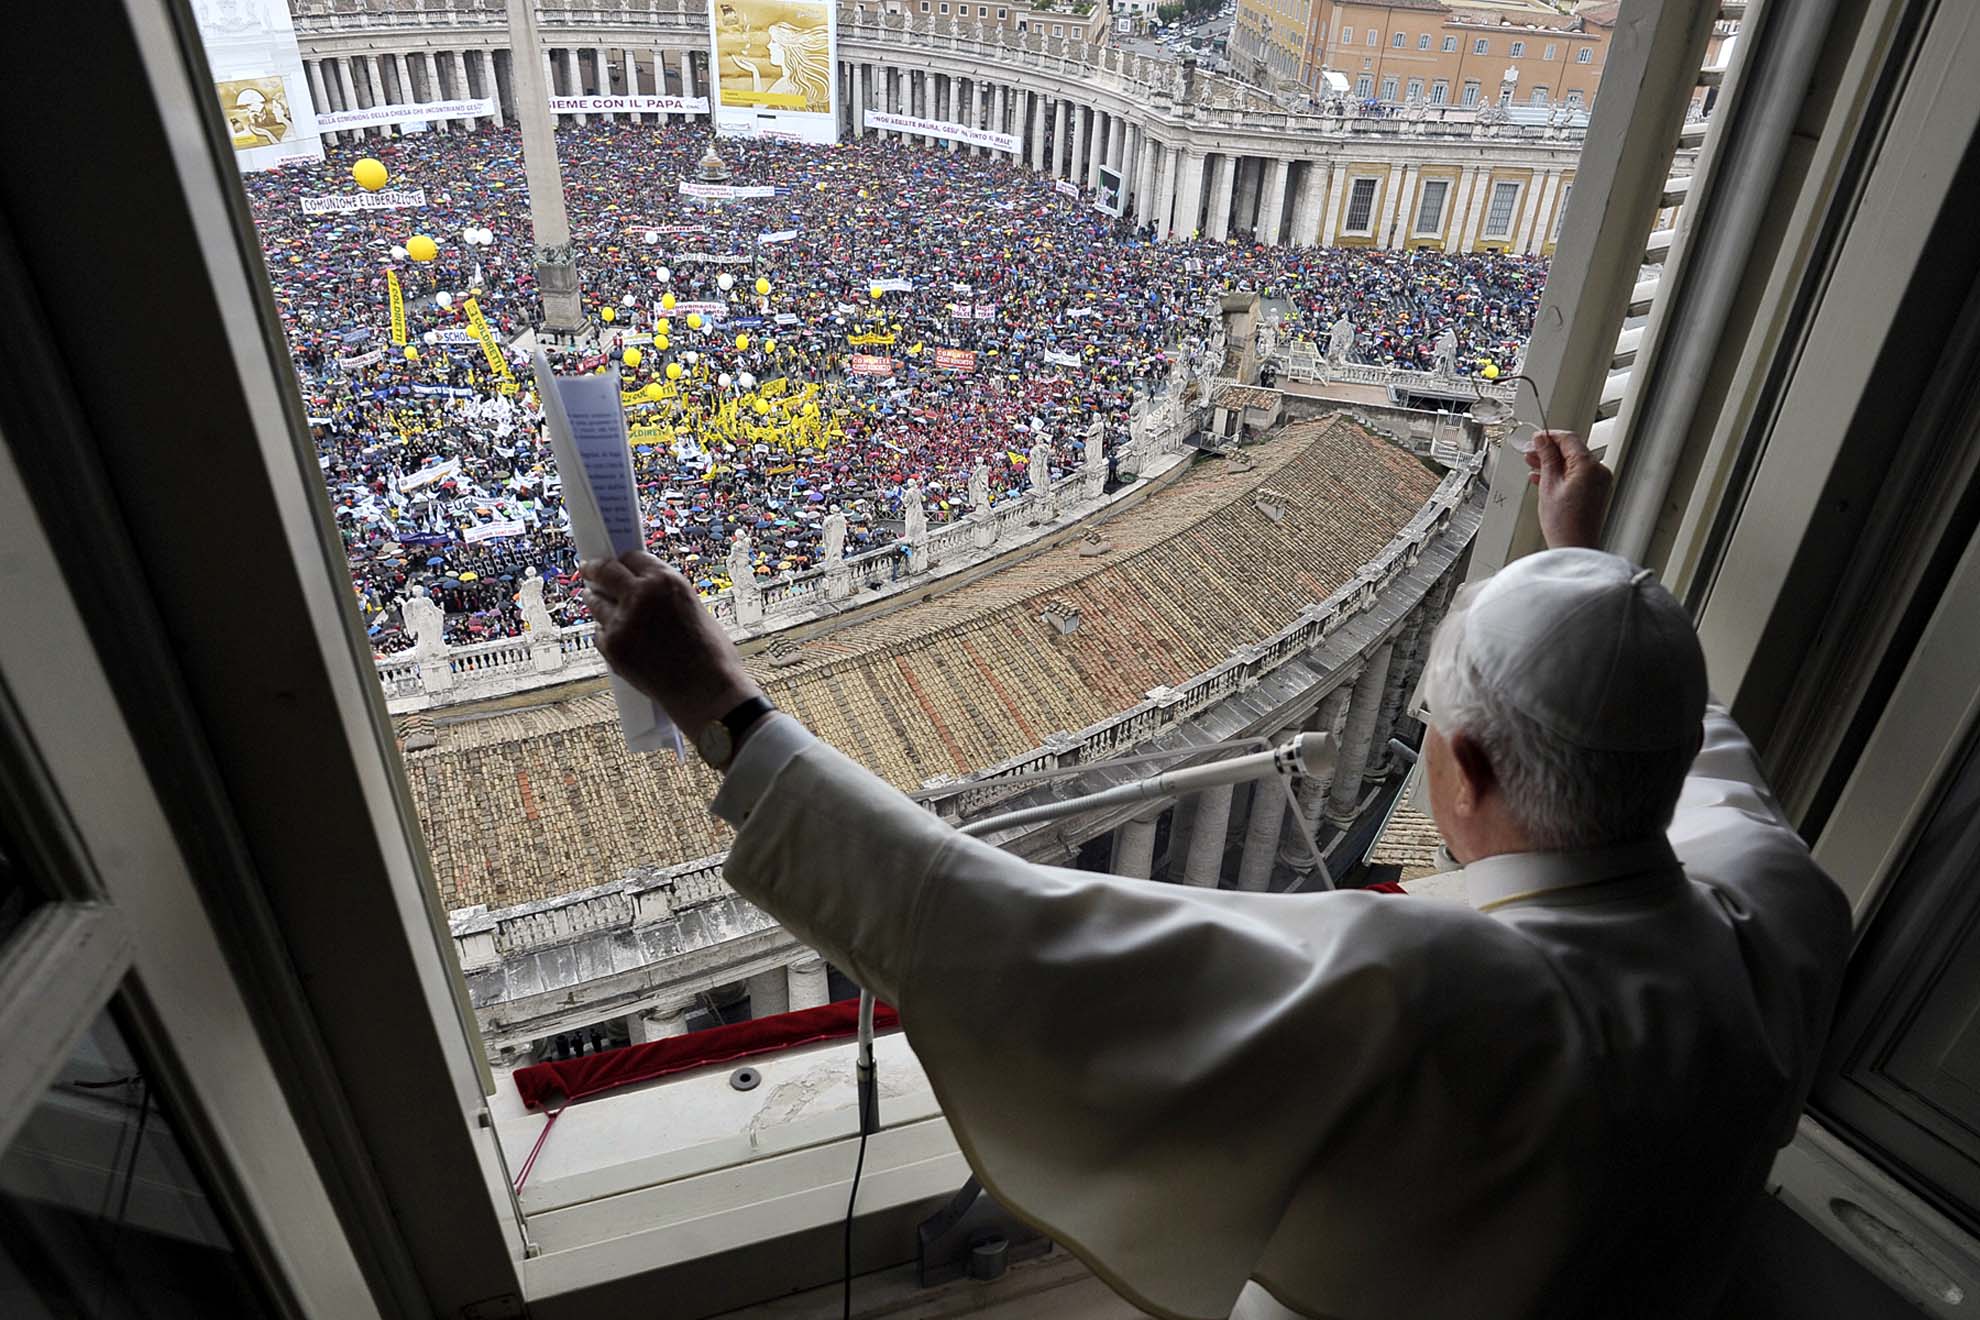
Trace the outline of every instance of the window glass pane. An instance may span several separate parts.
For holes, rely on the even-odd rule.
[[[1448,80],[1438,80],[1432,86],[1430,98],[1431,103],[1435,105],[1443,105],[1448,101],[1449,87]]]
[[[229,1240],[143,1071],[134,1061],[118,1028],[107,1014],[98,1019],[0,1159],[0,1314],[13,1318],[253,1317],[269,1314],[256,1282]]]
[[[1473,81],[1467,81],[1464,86],[1462,98],[1462,104],[1467,107],[1475,106],[1480,98],[1480,83]]]
[[[1396,98],[1398,80],[1394,75],[1383,78],[1382,85],[1382,100],[1393,102]]]
[[[1351,232],[1365,232],[1369,230],[1373,203],[1378,181],[1372,177],[1353,180],[1351,196],[1346,219],[1346,228]]]
[[[1502,181],[1494,186],[1491,202],[1484,228],[1486,234],[1492,236],[1503,236],[1510,232],[1514,207],[1518,198],[1519,184]]]
[[[1447,53],[1455,53],[1457,49],[1457,38],[1454,36],[1446,36],[1443,41],[1442,46],[1442,50]]]
[[[1416,228],[1419,233],[1438,233],[1449,185],[1446,180],[1430,180],[1425,182]]]
[[[1474,44],[1474,53],[1482,55],[1487,53],[1488,43],[1485,38],[1478,38]]]
[[[1551,241],[1558,242],[1567,207],[1574,185],[1570,183],[1563,188],[1557,208]]]
[[[42,897],[33,886],[4,835],[0,835],[0,946],[20,925],[30,911],[42,901]]]

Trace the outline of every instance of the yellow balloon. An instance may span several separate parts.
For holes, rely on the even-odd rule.
[[[670,340],[668,336],[664,334],[656,335],[654,342],[654,346],[658,351],[665,352],[670,348]]]
[[[663,294],[661,301],[663,310],[671,311],[675,308],[677,301],[675,294],[668,292]]]
[[[638,347],[629,347],[624,350],[622,359],[626,368],[638,368],[643,356]]]
[[[408,256],[416,262],[428,262],[436,259],[438,252],[437,244],[430,237],[419,235],[409,239],[406,245]]]
[[[601,320],[607,323],[613,322],[616,318],[616,310],[610,306],[606,306],[601,309],[600,314]]]
[[[655,333],[662,335],[671,334],[672,328],[672,323],[670,318],[661,318],[658,322],[655,328]]]
[[[776,348],[776,340],[770,337],[763,342],[762,347],[765,352],[774,352]]]
[[[1495,364],[1489,363],[1483,368],[1482,373],[1487,380],[1496,380],[1500,375],[1500,370]]]
[[[767,296],[770,292],[770,281],[765,277],[760,276],[755,280],[754,287],[756,293],[761,296]]]
[[[389,180],[388,171],[384,164],[376,159],[367,157],[356,162],[352,169],[353,178],[365,190],[374,192],[383,188]]]
[[[416,347],[408,344],[404,349],[404,356],[407,361],[417,361],[419,358],[419,353]]]
[[[749,336],[746,334],[738,334],[735,339],[735,346],[738,351],[746,351],[749,347],[750,341]]]
[[[690,329],[700,329],[703,324],[703,319],[699,313],[692,313],[687,317],[687,322]]]
[[[877,284],[870,288],[869,292],[872,299],[877,300],[883,296],[883,291]]]
[[[753,405],[753,410],[758,416],[767,415],[770,411],[770,405],[767,400],[757,399]]]
[[[666,367],[665,374],[670,381],[677,381],[683,376],[683,368],[679,362],[669,362]]]
[[[649,400],[657,400],[662,396],[663,388],[656,382],[650,382],[644,387],[643,394]]]

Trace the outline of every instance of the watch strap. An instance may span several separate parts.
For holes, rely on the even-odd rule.
[[[739,749],[745,733],[758,719],[776,709],[773,703],[763,696],[756,696],[744,700],[719,719],[730,735],[732,747],[730,757],[731,763]]]

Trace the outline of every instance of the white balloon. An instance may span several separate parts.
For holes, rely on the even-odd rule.
[[[402,246],[393,246],[390,251],[391,257],[395,260],[402,261],[408,259],[408,250]]]
[[[634,293],[626,293],[621,300],[622,305],[629,308],[635,306],[636,301]]]
[[[748,372],[742,372],[738,378],[739,383],[743,389],[750,390],[755,388],[757,384],[757,380],[754,375]]]
[[[693,351],[688,351],[683,355],[686,362],[690,365],[694,365],[698,363],[699,359],[698,353]]]
[[[474,226],[468,226],[462,232],[462,241],[467,244],[473,244],[478,242],[478,228]]]
[[[724,292],[730,291],[734,285],[734,279],[732,275],[724,271],[718,278],[718,287]]]
[[[657,230],[647,230],[644,236],[644,243],[649,246],[655,246],[659,244],[661,236]]]
[[[723,372],[718,377],[718,385],[722,388],[729,388],[733,383],[733,378],[729,373]]]
[[[444,309],[451,308],[453,301],[453,296],[450,292],[442,291],[435,294],[435,301],[438,306]]]
[[[663,266],[657,269],[656,274],[658,280],[663,284],[671,282],[671,272],[669,268]]]
[[[437,344],[439,336],[437,331],[430,330],[425,332],[422,337],[424,342],[429,346]]]

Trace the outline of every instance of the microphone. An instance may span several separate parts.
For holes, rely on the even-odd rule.
[[[1169,771],[1079,797],[1008,812],[959,826],[959,832],[974,836],[1124,803],[1190,793],[1280,775],[1300,774],[1312,778],[1330,777],[1338,756],[1338,741],[1333,734],[1308,731],[1275,748],[1205,765]]]

